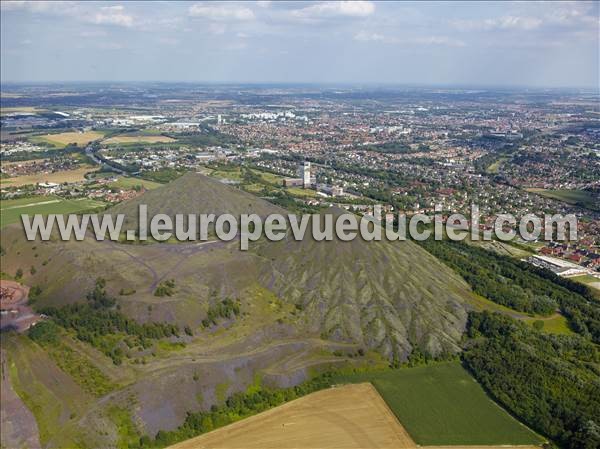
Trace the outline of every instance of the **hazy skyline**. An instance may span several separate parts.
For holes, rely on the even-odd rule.
[[[467,3],[433,2],[421,3],[349,2],[30,2],[2,1],[1,72],[2,81],[154,81],[229,82],[445,84],[556,87],[599,87],[599,2],[497,3],[493,2]]]

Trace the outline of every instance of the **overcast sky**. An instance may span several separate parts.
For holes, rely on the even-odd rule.
[[[206,2],[22,2],[1,0],[1,81],[127,81],[131,80],[265,83],[270,82],[437,84],[456,85],[512,85],[550,87],[599,87],[599,2],[474,3],[430,2],[407,3],[375,2]]]

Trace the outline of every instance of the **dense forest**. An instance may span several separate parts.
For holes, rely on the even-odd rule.
[[[470,338],[463,354],[463,360],[466,366],[490,394],[510,411],[534,429],[553,439],[563,447],[571,449],[594,449],[600,447],[600,352],[595,344],[578,335],[562,336],[541,333],[525,324],[506,316],[484,312],[470,312],[467,333]]]
[[[596,343],[600,343],[600,305],[587,286],[558,276],[549,270],[541,268],[461,242],[428,240],[419,243],[431,253],[463,277],[476,293],[500,304],[522,312],[549,315],[558,309],[568,319],[570,327],[576,332],[590,338]]]
[[[462,276],[477,293],[495,302],[525,313],[549,314],[558,309],[568,320],[569,325],[576,335],[554,335],[545,333],[506,315],[487,312],[470,312],[465,345],[462,357],[464,364],[491,395],[515,416],[562,447],[588,449],[600,447],[600,352],[597,345],[600,341],[600,304],[587,286],[559,276],[548,270],[465,243],[449,241],[424,241],[418,243]]]

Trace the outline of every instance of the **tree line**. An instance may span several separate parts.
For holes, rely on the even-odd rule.
[[[278,389],[270,389],[262,388],[249,392],[234,393],[221,406],[213,405],[209,411],[188,412],[184,423],[174,430],[168,431],[158,431],[154,439],[148,436],[141,436],[139,447],[144,448],[162,448],[196,436],[266,410],[318,390],[329,387],[333,382],[333,374],[325,373],[319,376],[293,387]]]

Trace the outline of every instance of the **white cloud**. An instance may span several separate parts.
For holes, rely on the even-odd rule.
[[[262,0],[264,1],[256,1],[256,5],[261,8],[268,8],[271,6],[272,2],[267,0]]]
[[[201,17],[209,20],[222,21],[247,21],[255,19],[254,11],[244,6],[231,4],[201,4],[195,4],[190,7],[188,11],[189,15],[193,17]]]
[[[120,50],[125,48],[123,44],[116,42],[110,42],[99,41],[97,44],[98,48],[104,50]]]
[[[518,16],[504,16],[502,17],[478,20],[455,20],[450,23],[456,28],[463,31],[482,30],[532,30],[540,27],[543,23],[542,19],[536,17]]]
[[[410,43],[422,45],[436,45],[454,47],[462,47],[466,46],[465,42],[457,39],[450,38],[446,36],[426,36],[428,37],[415,38],[407,41],[407,43]]]
[[[516,29],[529,30],[537,28],[542,24],[542,20],[538,18],[532,17],[506,16],[495,19],[488,19],[484,21],[485,27],[489,29],[491,28],[508,29]]]
[[[465,42],[445,36],[430,36],[406,38],[402,38],[391,36],[385,36],[381,34],[364,31],[361,31],[353,37],[355,41],[366,42],[380,42],[385,44],[406,45],[432,45],[439,46],[462,47],[466,46]]]
[[[125,8],[121,5],[106,6],[98,7],[95,5],[77,2],[61,1],[1,1],[2,10],[9,11],[13,11],[20,10],[35,14],[44,14],[69,17],[77,20],[83,22],[105,25],[114,25],[128,27],[134,26],[134,17],[125,12]]]
[[[85,30],[80,33],[80,37],[91,38],[103,37],[107,36],[107,35],[106,31],[102,30]]]
[[[177,38],[169,37],[158,37],[157,40],[160,43],[165,45],[172,46],[178,45],[181,43],[180,42]]]
[[[223,35],[227,30],[227,26],[221,23],[213,23],[208,26],[208,29],[209,33],[216,35]]]
[[[91,16],[90,21],[97,24],[104,24],[117,25],[122,26],[129,27],[133,26],[134,22],[133,17],[125,13],[124,8],[121,4],[113,6],[102,7],[100,11]]]
[[[12,0],[10,1],[4,1],[0,2],[1,9],[6,11],[19,10],[25,10],[31,12],[46,12],[58,9],[64,7],[69,6],[69,2],[65,1],[22,1]]]
[[[367,17],[375,12],[375,5],[373,2],[360,0],[358,1],[331,1],[321,2],[316,4],[292,11],[292,16],[301,19],[316,19],[341,16],[350,17]]]
[[[354,40],[365,42],[372,41],[382,41],[386,38],[382,35],[377,33],[371,33],[364,31],[360,31],[354,36]]]

